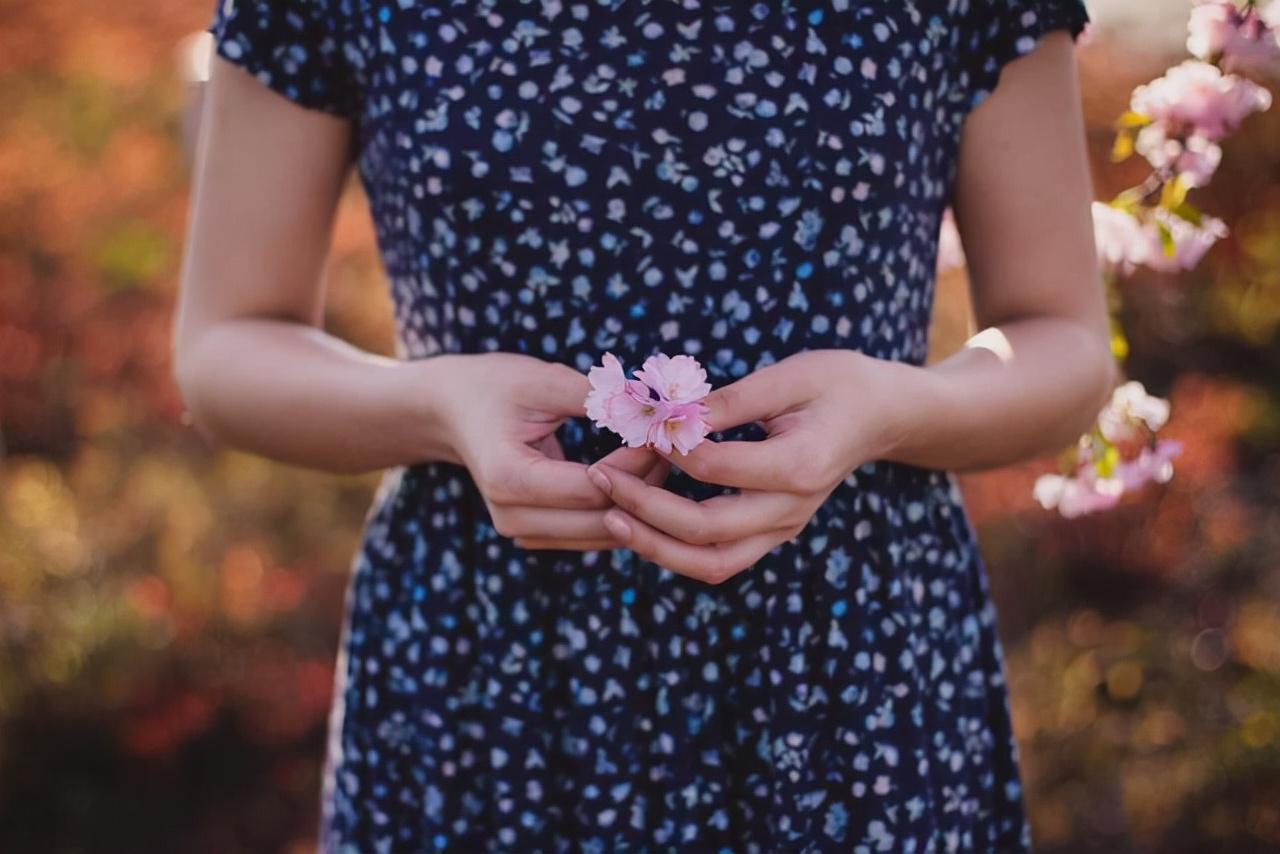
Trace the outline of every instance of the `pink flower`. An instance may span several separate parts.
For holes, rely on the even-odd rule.
[[[1154,434],[1166,424],[1171,409],[1167,400],[1149,394],[1141,382],[1130,380],[1115,387],[1110,399],[1098,416],[1097,423],[1100,431],[1107,440],[1113,443],[1136,440],[1142,437],[1141,427]]]
[[[1137,490],[1149,482],[1167,482],[1173,475],[1172,459],[1179,455],[1183,448],[1182,443],[1175,439],[1160,439],[1153,448],[1144,446],[1136,458],[1118,464],[1114,475],[1122,484],[1126,491]]]
[[[1092,203],[1092,212],[1096,247],[1100,262],[1104,269],[1117,271],[1126,275],[1132,272],[1136,266],[1144,263],[1150,246],[1142,223],[1130,213],[1102,202]]]
[[[1273,30],[1280,28],[1280,0],[1270,0],[1272,1],[1259,9],[1258,14],[1263,23]]]
[[[601,366],[593,366],[587,376],[592,387],[585,400],[586,415],[598,426],[616,431],[628,446],[640,447],[648,440],[650,425],[657,411],[656,401],[652,400],[648,387],[639,381],[626,379],[620,362],[610,353],[605,353]]]
[[[604,353],[601,365],[592,367],[587,375],[591,386],[585,402],[586,414],[597,426],[617,432],[629,447],[652,446],[668,454],[673,448],[686,455],[710,432],[705,418],[709,410],[703,399],[711,390],[704,370],[696,360],[686,355],[671,357],[661,354],[649,357],[633,379],[628,380],[619,361],[610,353]]]
[[[1240,22],[1241,14],[1237,7],[1228,0],[1212,0],[1198,4],[1192,8],[1188,23],[1187,51],[1194,56],[1205,61],[1213,61],[1222,55],[1236,34]]]
[[[1172,459],[1182,452],[1182,444],[1177,439],[1162,439],[1153,447],[1143,447],[1135,458],[1117,463],[1114,471],[1110,477],[1099,477],[1092,461],[1085,455],[1073,477],[1054,473],[1042,475],[1037,479],[1033,488],[1034,497],[1046,509],[1055,509],[1067,519],[1115,507],[1124,493],[1136,491],[1150,482],[1167,482],[1173,475]]]
[[[1209,0],[1193,6],[1188,25],[1187,49],[1193,55],[1207,62],[1219,62],[1227,71],[1246,70],[1263,70],[1280,60],[1280,36],[1275,28],[1278,22],[1272,19],[1280,13],[1280,4],[1274,2],[1260,15],[1255,6],[1242,10],[1228,0]]]
[[[1194,268],[1214,243],[1228,234],[1227,227],[1222,220],[1209,216],[1203,216],[1198,226],[1161,208],[1157,208],[1152,215],[1154,220],[1145,226],[1149,248],[1143,262],[1152,269],[1162,272],[1177,272]],[[1161,224],[1168,230],[1173,246],[1172,255],[1167,252],[1157,222]]]
[[[1199,60],[1187,60],[1168,70],[1163,77],[1136,88],[1131,98],[1131,110],[1165,126],[1167,135],[1181,137],[1197,135],[1211,142],[1219,140],[1232,133],[1247,116],[1256,111],[1266,110],[1270,106],[1271,96],[1266,89],[1244,78],[1223,73],[1215,66]]]
[[[670,453],[673,448],[685,455],[699,444],[708,432],[708,426],[704,420],[708,410],[707,405],[699,401],[687,402],[661,401],[658,406],[658,416],[650,422],[648,440],[653,447],[665,453]]]
[[[1139,130],[1134,143],[1135,150],[1146,158],[1155,169],[1160,171],[1169,170],[1174,172],[1190,187],[1201,187],[1208,183],[1221,161],[1222,149],[1218,144],[1196,134],[1182,139],[1169,136],[1167,124],[1156,122]]]
[[[1067,477],[1057,474],[1045,474],[1038,478],[1033,489],[1034,496],[1045,509],[1056,509],[1063,517],[1072,518],[1114,507],[1123,491],[1122,485],[1112,479],[1100,479],[1085,476]]]
[[[1177,272],[1194,268],[1211,246],[1228,233],[1225,222],[1207,215],[1196,225],[1162,208],[1156,208],[1142,220],[1125,211],[1101,202],[1093,202],[1092,209],[1097,253],[1104,269],[1127,275],[1140,265],[1162,272]],[[1173,251],[1168,254],[1160,228],[1167,230]]]
[[[694,358],[683,354],[672,357],[659,353],[646,359],[641,369],[636,372],[636,377],[656,392],[664,400],[680,403],[686,403],[701,400],[710,392],[711,386],[706,380],[706,372]]]
[[[598,423],[609,419],[606,403],[611,396],[625,389],[627,381],[620,362],[611,353],[606,352],[602,359],[602,364],[591,368],[587,374],[591,388],[585,400],[586,415]]]

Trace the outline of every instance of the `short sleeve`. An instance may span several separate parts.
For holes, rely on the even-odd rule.
[[[973,109],[994,91],[1004,66],[1013,60],[1030,53],[1043,35],[1054,30],[1066,30],[1076,40],[1090,19],[1083,0],[968,0],[968,9],[962,24],[961,62],[966,68],[968,77],[967,108]]]
[[[217,54],[246,70],[268,87],[301,106],[351,118],[357,109],[356,86],[350,65],[346,60],[340,22],[336,12],[330,9],[330,0],[215,0],[216,5],[212,21],[207,29],[212,34]]]

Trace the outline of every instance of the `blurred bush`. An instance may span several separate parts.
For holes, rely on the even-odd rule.
[[[39,4],[0,3],[0,429],[5,455],[0,462],[0,851],[303,851],[313,840],[323,742],[346,574],[377,479],[326,476],[203,444],[182,423],[182,404],[169,377],[169,334],[187,198],[178,43],[210,14],[205,3],[84,4],[49,0]],[[997,599],[1035,835],[1040,851],[1261,851],[1280,846],[1280,111],[1274,108],[1229,142],[1221,172],[1199,201],[1232,224],[1233,234],[1189,277],[1146,276],[1124,284],[1132,349],[1127,372],[1174,403],[1169,433],[1187,444],[1174,479],[1102,515],[1068,522],[1032,503],[1031,484],[1048,460],[962,478]],[[329,271],[328,326],[369,350],[393,353],[389,307],[362,198],[354,185],[342,205]],[[1180,52],[1142,54],[1102,33],[1084,51],[1084,80],[1100,197],[1135,178],[1107,163],[1110,128],[1133,86],[1161,72]],[[939,341],[954,343],[964,314],[962,288],[942,289]]]

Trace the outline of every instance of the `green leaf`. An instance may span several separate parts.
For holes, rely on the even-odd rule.
[[[1104,442],[1103,452],[1096,457],[1095,467],[1100,477],[1107,478],[1112,476],[1119,461],[1119,451],[1115,446],[1109,442]]]
[[[1180,176],[1176,176],[1165,182],[1162,188],[1160,206],[1172,211],[1184,203],[1189,189],[1185,181]]]
[[[1065,476],[1073,475],[1078,465],[1078,452],[1076,442],[1060,450],[1057,456],[1056,462],[1059,473]]]
[[[1202,215],[1201,211],[1189,202],[1184,202],[1176,207],[1171,209],[1171,213],[1188,222],[1198,227],[1202,224]]]
[[[1173,257],[1176,252],[1176,245],[1170,229],[1164,222],[1157,221],[1156,224],[1164,255],[1167,257]]]
[[[1132,132],[1127,130],[1121,130],[1116,136],[1111,151],[1110,158],[1112,162],[1116,163],[1124,161],[1134,154],[1134,137]]]
[[[1142,206],[1142,201],[1145,195],[1140,188],[1135,187],[1124,190],[1112,199],[1109,203],[1109,205],[1125,212],[1136,215],[1138,211]]]
[[[153,283],[172,265],[174,253],[170,240],[164,232],[145,220],[133,219],[117,223],[99,241],[94,255],[103,285],[110,289],[122,290]]]
[[[1110,343],[1112,355],[1117,361],[1122,362],[1127,358],[1129,351],[1129,346],[1127,338],[1122,325],[1117,319],[1112,318],[1110,333]]]
[[[1151,123],[1152,119],[1145,115],[1129,110],[1122,114],[1117,120],[1116,125],[1119,128],[1128,130],[1139,129],[1146,126]]]

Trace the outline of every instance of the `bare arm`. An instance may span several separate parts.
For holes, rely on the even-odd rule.
[[[954,206],[968,261],[978,331],[959,352],[927,366],[870,357],[856,350],[832,349],[798,353],[715,390],[708,397],[713,431],[758,419],[770,430],[770,441],[703,443],[681,465],[697,478],[743,488],[824,488],[867,460],[887,459],[925,467],[964,471],[998,466],[1062,448],[1088,429],[1115,384],[1116,367],[1110,352],[1108,318],[1091,222],[1091,191],[1072,41],[1066,32],[1052,31],[1029,54],[1006,65],[998,88],[966,118],[958,155]]]
[[[323,311],[322,268],[326,256],[335,205],[350,167],[351,130],[349,121],[292,104],[234,65],[216,57],[209,82],[195,174],[195,190],[173,338],[174,373],[194,422],[207,437],[282,461],[333,471],[354,473],[408,462],[449,456],[431,416],[436,410],[424,372],[437,370],[431,361],[403,362],[360,350],[319,329]]]
[[[969,115],[961,140],[954,207],[968,262],[978,332],[959,352],[924,368],[898,365],[890,381],[899,391],[900,405],[886,458],[923,466],[965,471],[994,467],[1062,448],[1088,429],[1115,384],[1117,369],[1110,352],[1107,313],[1093,239],[1090,205],[1092,197],[1073,46],[1066,32],[1050,32],[1030,54],[1007,64],[995,92]]]
[[[351,165],[351,128],[346,120],[292,103],[221,57],[213,63],[197,160],[196,188],[173,338],[175,377],[196,424],[210,439],[278,460],[347,474],[424,461],[442,461],[466,467],[483,497],[499,534],[520,538],[529,548],[594,549],[616,545],[601,519],[610,502],[589,481],[584,463],[567,461],[554,433],[567,417],[584,416],[587,376],[569,366],[515,353],[447,353],[406,361],[365,352],[322,331],[322,269],[337,199]],[[610,455],[611,462],[649,482],[662,482],[670,466],[652,453],[622,449]]]
[[[1089,427],[1114,385],[1116,368],[1109,349],[1108,322],[1090,220],[1091,195],[1072,44],[1066,32],[1050,32],[1029,55],[1009,63],[995,92],[968,116],[959,154],[955,209],[968,260],[979,331],[960,352],[927,367],[876,358],[851,349],[821,349],[796,353],[712,391],[707,400],[712,431],[759,420],[769,434],[764,441],[702,442],[686,456],[667,455],[694,478],[743,490],[697,503],[657,488],[601,462],[592,467],[601,490],[618,505],[604,517],[609,529],[632,550],[671,569],[715,584],[734,576],[778,544],[795,537],[849,472],[866,462],[886,459],[929,468],[964,471],[999,466],[1063,447]]]

